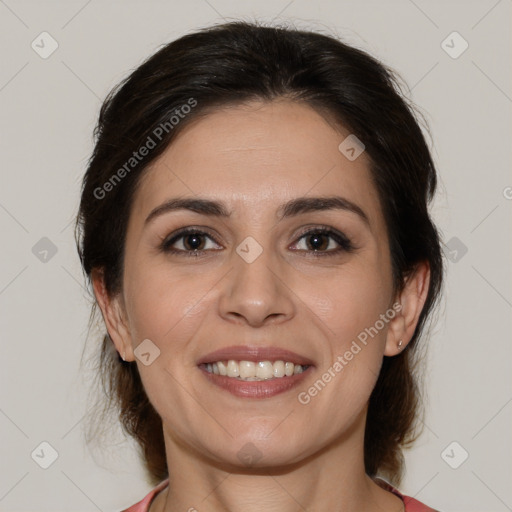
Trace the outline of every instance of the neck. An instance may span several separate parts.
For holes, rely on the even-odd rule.
[[[179,511],[222,512],[230,511],[259,512],[263,509],[269,512],[295,512],[299,510],[327,510],[349,512],[364,510],[370,512],[393,510],[395,512],[403,510],[403,503],[399,498],[379,487],[365,474],[363,451],[364,429],[356,429],[352,436],[335,441],[321,450],[293,464],[246,469],[219,463],[201,457],[166,435],[166,448],[170,479],[168,487],[158,495],[151,506],[150,512],[175,512]]]

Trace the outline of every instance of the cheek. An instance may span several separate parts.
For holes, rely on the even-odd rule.
[[[342,269],[339,274],[326,281],[321,294],[317,292],[310,302],[311,307],[330,329],[330,335],[338,340],[336,344],[342,348],[348,341],[356,338],[374,325],[390,306],[391,290],[389,279],[381,274],[376,267],[362,266],[360,268]],[[387,328],[387,323],[384,328],[380,327],[381,334],[385,335]]]
[[[167,264],[144,265],[130,268],[130,279],[126,281],[128,299],[126,304],[134,350],[145,338],[151,340],[160,350],[159,363],[175,373],[185,371],[191,365],[190,356],[191,345],[198,331],[205,328],[205,322],[211,321],[215,308],[215,286],[220,276],[213,270],[209,272],[185,272]]]
[[[163,287],[161,282],[153,275],[143,276],[134,274],[128,283],[127,288],[128,299],[126,303],[133,343],[135,346],[144,339],[149,338],[160,347],[166,333],[182,314],[181,305],[176,299],[176,294],[172,293],[169,287]]]
[[[190,395],[183,391],[183,385],[190,377],[189,371],[194,371],[189,352],[190,345],[197,330],[203,327],[203,323],[214,306],[208,293],[217,280],[204,276],[183,275],[168,266],[148,265],[126,269],[130,279],[126,281],[127,306],[134,350],[144,340],[148,339],[157,346],[156,352],[158,356],[147,366],[137,359],[136,362],[143,385],[150,401],[161,416],[170,411],[181,410],[181,417],[178,427],[195,420],[187,415],[191,412]],[[170,424],[176,423],[176,418],[167,418]]]
[[[361,258],[360,262],[342,269],[319,287],[309,303],[310,308],[323,322],[325,334],[329,341],[329,358],[323,365],[322,372],[319,376],[322,382],[333,382],[326,385],[332,390],[323,396],[327,403],[333,401],[340,404],[341,409],[346,411],[349,404],[357,409],[366,401],[374,386],[382,363],[387,331],[394,312],[389,313],[390,301],[392,295],[391,280],[385,271],[387,267],[382,268],[378,265],[375,257]]]

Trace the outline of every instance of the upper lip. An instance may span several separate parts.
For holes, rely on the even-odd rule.
[[[267,346],[243,345],[221,348],[202,357],[197,361],[197,365],[219,361],[231,360],[235,360],[239,361],[243,360],[256,362],[268,360],[273,361],[281,360],[285,362],[291,362],[302,365],[314,365],[313,360],[289,350],[277,347]]]

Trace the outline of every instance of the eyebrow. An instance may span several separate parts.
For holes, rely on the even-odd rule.
[[[301,197],[293,199],[280,206],[277,213],[279,220],[296,216],[302,214],[317,211],[339,210],[348,211],[354,213],[369,226],[369,219],[365,212],[356,204],[340,196],[330,196],[328,197]],[[152,210],[145,220],[145,224],[166,213],[179,210],[187,210],[204,215],[216,217],[228,218],[232,215],[227,209],[224,203],[212,200],[200,198],[173,198],[158,206]]]

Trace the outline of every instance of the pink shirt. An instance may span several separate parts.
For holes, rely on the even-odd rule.
[[[402,495],[399,491],[383,480],[379,479],[375,479],[376,483],[385,489],[399,497],[404,502],[405,510],[407,512],[438,512],[431,508],[430,508],[413,498]],[[158,493],[167,487],[169,480],[168,478],[160,483],[142,500],[129,508],[122,511],[123,512],[148,512],[151,503]]]

